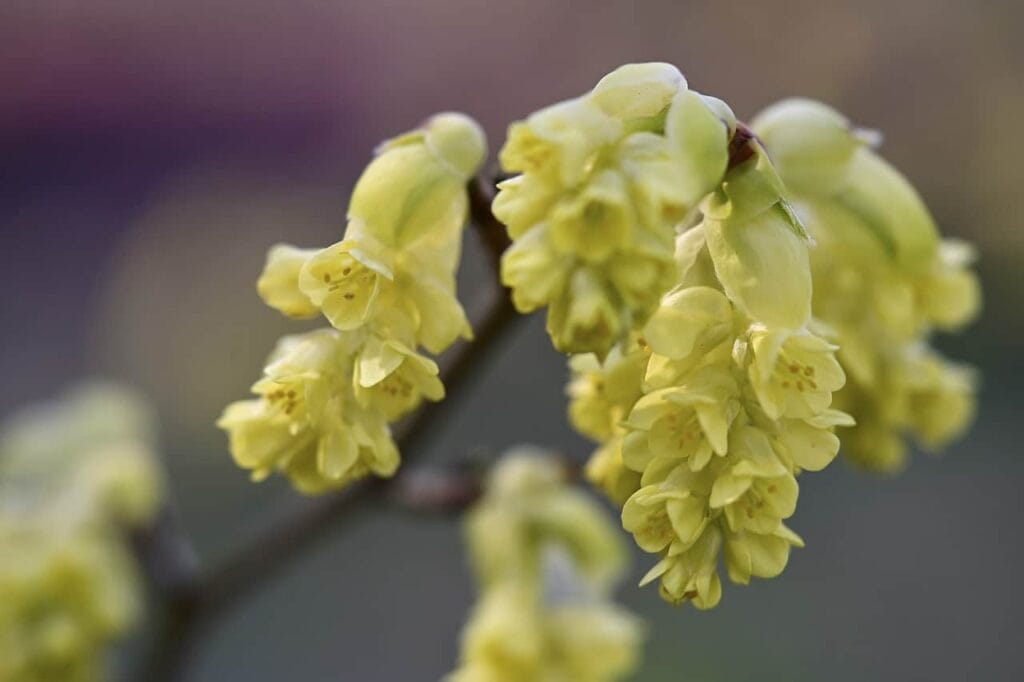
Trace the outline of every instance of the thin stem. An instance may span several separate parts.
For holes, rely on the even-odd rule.
[[[400,476],[392,479],[366,478],[337,493],[304,500],[212,569],[202,572],[189,542],[171,514],[165,515],[149,532],[139,537],[135,545],[161,607],[151,650],[144,658],[136,678],[141,682],[170,682],[181,679],[200,632],[295,561],[297,557],[343,525],[352,522],[376,500],[385,500],[404,478]],[[482,362],[493,352],[497,341],[517,317],[514,308],[503,290],[476,325],[474,342],[460,345],[450,356],[442,372],[448,399],[427,404],[409,419],[397,440],[406,465],[423,454],[430,439],[434,437]],[[471,220],[495,270],[508,243],[504,228],[489,211],[496,184],[477,176],[469,184]]]

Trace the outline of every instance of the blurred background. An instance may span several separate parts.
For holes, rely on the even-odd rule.
[[[635,679],[722,682],[754,680],[1024,680],[1024,592],[1018,578],[1023,559],[1021,430],[1024,232],[1019,226],[1024,148],[1024,5],[1017,0],[850,0],[593,2],[442,0],[142,1],[4,0],[0,5],[0,359],[0,413],[51,395],[83,376],[104,375],[127,381],[148,393],[162,416],[162,443],[185,524],[206,558],[220,557],[296,500],[279,480],[255,486],[232,463],[214,421],[225,403],[246,395],[276,337],[299,328],[260,303],[253,286],[266,250],[276,240],[317,247],[339,239],[350,186],[376,144],[441,109],[463,110],[482,121],[496,150],[508,122],[551,102],[581,93],[621,62],[660,60],[678,64],[694,88],[726,99],[743,119],[780,97],[801,94],[828,101],[862,125],[885,131],[883,153],[916,183],[947,234],[979,245],[987,310],[966,335],[937,342],[949,355],[980,365],[984,378],[980,417],[969,436],[939,459],[919,454],[901,477],[877,478],[838,464],[802,479],[801,504],[791,525],[808,541],[780,579],[727,589],[722,605],[710,613],[667,607],[652,589],[623,588],[622,599],[652,623],[645,666]],[[210,635],[193,666],[191,681],[436,680],[455,664],[459,631],[473,597],[456,523],[379,514],[329,539]],[[535,317],[508,336],[424,460],[486,455],[525,440],[585,457],[591,446],[573,434],[565,420],[564,367]],[[471,312],[486,287],[479,249],[469,240],[462,289]],[[632,579],[642,575],[651,560],[638,557]]]

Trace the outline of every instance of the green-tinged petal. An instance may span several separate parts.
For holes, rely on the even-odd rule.
[[[792,229],[789,215],[778,206],[774,206],[745,221],[705,219],[704,228],[708,247],[718,276],[729,298],[752,318],[770,327],[801,329],[809,319],[811,302],[811,281],[806,242]]]
[[[687,203],[693,205],[717,186],[725,175],[729,153],[728,149],[729,127],[728,122],[723,121],[701,94],[688,90],[677,93],[666,117],[666,135],[681,165]]]

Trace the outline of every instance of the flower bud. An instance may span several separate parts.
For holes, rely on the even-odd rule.
[[[432,232],[457,234],[465,220],[468,204],[464,184],[477,170],[486,152],[483,134],[475,122],[460,114],[441,114],[430,119],[424,129],[401,136],[381,147],[378,155],[363,172],[354,189],[348,211],[349,220],[357,223],[359,230],[391,248],[403,248]]]
[[[435,153],[438,158],[452,168],[463,181],[467,181],[476,174],[487,155],[487,144],[485,135],[477,122],[464,114],[452,112],[447,112],[433,115],[427,122],[424,128],[426,146]]]
[[[623,65],[603,77],[589,95],[590,99],[607,114],[619,119],[652,118],[664,111],[677,93],[687,87],[686,80],[675,66],[664,63],[652,62]]]
[[[721,118],[702,95],[693,91],[685,91],[677,94],[667,115],[665,127],[666,137],[680,165],[682,180],[681,189],[685,188],[686,195],[683,201],[692,206],[716,187],[722,181],[728,162],[729,123]],[[716,101],[731,114],[724,102]]]
[[[866,143],[851,127],[849,121],[837,111],[817,101],[800,98],[793,98],[781,101],[767,108],[754,119],[751,126],[769,150],[774,163],[790,188],[798,194],[829,194],[841,185],[854,154]]]
[[[623,332],[623,322],[619,307],[614,303],[613,294],[597,275],[588,268],[578,268],[573,274],[565,295],[552,304],[547,321],[547,328],[556,349],[565,352],[593,352],[603,356]]]
[[[707,244],[717,275],[728,296],[751,318],[767,326],[796,330],[802,328],[811,316],[811,280],[806,241],[794,228],[792,214],[777,203],[751,217],[737,220],[730,218],[717,220],[710,215],[704,219],[704,228]]]
[[[899,266],[913,272],[920,272],[929,266],[938,248],[938,234],[933,219],[920,197],[904,176],[865,145],[865,136],[852,129],[842,115],[823,104],[807,100],[787,100],[770,108],[755,120],[754,129],[762,138],[777,164],[784,180],[797,194],[837,201],[864,221]]]

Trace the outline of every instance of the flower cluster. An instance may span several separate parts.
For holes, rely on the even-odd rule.
[[[162,498],[163,480],[152,447],[152,426],[147,412],[137,397],[112,386],[96,384],[77,389],[64,400],[15,414],[0,429],[0,569],[0,682],[92,682],[104,678],[105,647],[131,627],[140,613],[141,589],[134,564],[124,544],[125,531],[149,524]]]
[[[645,322],[663,294],[674,283],[673,247],[676,225],[688,217],[700,199],[719,184],[727,167],[728,141],[736,121],[726,104],[688,89],[686,81],[674,66],[658,63],[625,65],[605,76],[589,94],[542,109],[510,127],[500,158],[504,170],[517,175],[501,183],[493,207],[494,215],[505,224],[514,243],[502,259],[502,277],[519,312],[527,312],[548,306],[547,328],[555,347],[564,352],[604,354]]]
[[[388,425],[427,400],[440,400],[444,394],[436,363],[419,352],[420,346],[435,355],[471,332],[464,312],[455,295],[455,275],[468,208],[467,180],[475,174],[486,153],[484,136],[475,122],[459,113],[435,115],[421,128],[384,143],[358,181],[350,201],[346,231],[342,241],[320,250],[281,245],[272,248],[256,288],[266,304],[293,318],[325,317],[332,327],[281,339],[253,391],[259,398],[229,404],[218,424],[229,433],[234,460],[260,480],[276,470],[285,473],[298,489],[311,494],[337,488],[368,474],[393,475],[400,457]]]
[[[623,524],[644,550],[663,556],[642,582],[660,579],[662,597],[673,603],[691,601],[699,608],[712,608],[722,596],[718,567],[723,557],[731,580],[745,584],[753,577],[772,577],[784,570],[791,547],[803,543],[783,522],[796,511],[799,472],[825,468],[840,447],[832,428],[849,422],[849,416],[830,408],[832,394],[844,384],[844,374],[834,356],[836,348],[818,334],[811,316],[811,278],[806,234],[785,200],[783,185],[760,145],[743,130],[733,142],[735,159],[720,187],[702,202],[700,223],[681,233],[676,242],[677,281],[639,332],[601,363],[594,356],[573,358],[570,416],[577,429],[603,443],[587,467],[589,476],[623,506]]]
[[[566,487],[560,466],[544,454],[522,449],[505,456],[492,473],[484,496],[466,520],[467,537],[482,595],[463,636],[462,663],[448,678],[449,682],[610,682],[629,674],[636,665],[643,629],[634,617],[609,601],[608,593],[621,572],[625,558],[621,544],[599,508],[583,494]]]
[[[906,434],[929,448],[939,447],[967,429],[974,412],[974,376],[970,369],[945,359],[927,345],[933,330],[955,330],[972,320],[980,308],[980,287],[970,267],[975,256],[969,245],[953,240],[941,240],[930,213],[908,181],[871,149],[878,136],[854,129],[843,116],[821,103],[799,99],[780,102],[760,114],[752,125],[764,141],[794,199],[794,205],[818,244],[810,256],[815,287],[814,315],[833,330],[840,348],[838,356],[850,380],[837,397],[837,404],[856,418],[856,425],[843,432],[844,453],[855,463],[874,470],[893,471],[903,467],[907,457]]]

